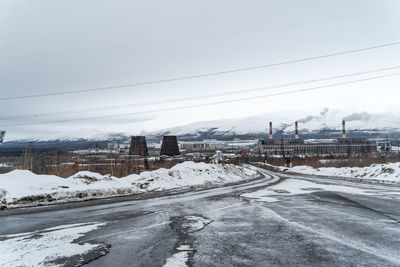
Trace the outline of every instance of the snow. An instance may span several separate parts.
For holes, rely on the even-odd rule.
[[[275,185],[250,193],[242,194],[241,196],[248,198],[256,199],[257,201],[268,202],[274,202],[278,201],[280,196],[297,195],[306,194],[319,191],[332,191],[352,194],[365,195],[370,195],[371,193],[365,190],[360,189],[353,187],[336,185],[332,185],[313,182],[303,180],[291,179],[287,179]]]
[[[395,163],[379,164],[373,164],[367,167],[344,167],[340,168],[330,167],[315,168],[308,166],[296,166],[290,169],[282,167],[279,167],[281,171],[286,171],[294,173],[311,175],[320,176],[324,176],[345,178],[357,180],[362,181],[366,181],[382,183],[400,184],[400,162]]]
[[[220,120],[199,122],[160,131],[160,133],[165,132],[176,135],[191,134],[201,132],[205,132],[211,129],[216,132],[223,133],[234,133],[238,134],[259,133],[265,133],[268,127],[267,123],[272,120],[274,131],[279,130],[286,132],[294,132],[294,122],[299,120],[299,126],[300,132],[305,131],[318,131],[326,128],[340,130],[342,126],[341,123],[343,118],[347,120],[346,128],[349,130],[376,130],[374,129],[397,131],[400,129],[400,117],[395,113],[367,113],[361,110],[357,112],[353,110],[337,109],[329,109],[319,110],[312,109],[308,110],[289,110],[278,112],[264,114],[250,117]]]
[[[193,249],[188,245],[181,245],[177,248],[176,249],[176,250],[181,251],[193,251]]]
[[[183,251],[174,254],[166,260],[165,265],[164,263],[163,267],[184,267],[188,266],[187,263],[187,262],[189,258],[189,251]]]
[[[101,245],[86,243],[73,243],[73,241],[89,232],[97,229],[105,224],[99,223],[86,223],[84,224],[78,224],[64,225],[33,232],[29,232],[16,235],[0,236],[1,239],[7,238],[0,242],[0,266],[60,266],[54,261],[58,259],[85,254],[100,247]]]
[[[131,183],[124,179],[120,179],[107,175],[103,176],[99,174],[90,172],[80,172],[66,179],[52,175],[38,175],[26,170],[17,170],[0,175],[0,202],[2,206],[10,207],[27,206],[65,202],[73,200],[82,200],[103,197],[109,197],[119,195],[133,194]]]
[[[38,138],[37,141],[60,140],[72,141],[76,141],[81,139],[100,140],[107,140],[112,139],[116,137],[127,137],[130,135],[121,134],[123,133],[113,132],[108,132],[101,130],[90,128],[81,128],[81,129],[69,131],[64,131],[60,134],[56,134],[44,137]]]
[[[180,244],[176,249],[177,252],[167,259],[163,267],[178,267],[182,266],[183,267],[188,266],[189,255],[194,253],[194,249],[190,245],[186,244]],[[183,221],[181,226],[183,234],[189,234],[201,230],[206,226],[212,222],[212,221],[206,218],[194,215],[188,215],[183,217]]]
[[[0,162],[0,167],[5,167],[5,168],[9,167],[13,167],[13,165],[9,163],[5,162],[1,163]]]
[[[170,169],[160,169],[153,171],[143,172],[139,175],[131,175],[121,178],[114,177],[110,175],[103,175],[87,171],[81,171],[67,178],[63,178],[53,175],[38,175],[26,170],[15,170],[5,174],[0,174],[0,206],[9,208],[16,207],[44,205],[67,202],[127,195],[187,187],[235,182],[257,177],[258,175],[256,168],[249,166],[238,166],[227,164],[213,164],[185,162],[174,166]]]
[[[348,130],[365,130],[396,131],[400,131],[400,117],[397,110],[379,113],[367,113],[363,110],[343,109],[310,109],[308,110],[289,110],[267,113],[255,116],[220,120],[197,122],[185,125],[179,125],[166,129],[161,129],[153,130],[149,128],[139,133],[133,129],[129,129],[119,132],[85,128],[69,131],[65,129],[62,134],[50,135],[45,136],[41,135],[27,141],[37,141],[66,140],[75,141],[80,139],[97,140],[110,140],[122,138],[127,138],[134,132],[141,135],[162,135],[167,132],[174,135],[197,134],[211,130],[223,134],[232,134],[267,133],[268,122],[273,121],[274,131],[281,130],[285,132],[294,132],[294,121],[299,121],[300,133],[303,131],[318,131],[326,128],[340,130],[342,119],[347,119],[346,126]],[[11,137],[8,141],[19,140]]]
[[[257,173],[256,169],[248,166],[244,168],[238,166],[227,164],[224,165],[216,164],[196,163],[188,161],[175,166],[170,169],[161,169],[154,171],[141,173],[139,178],[135,180],[135,184],[139,187],[146,190],[153,191],[176,188],[209,184],[234,182],[243,180],[243,177],[255,177]]]
[[[186,233],[192,233],[198,231],[202,229],[206,226],[212,222],[212,221],[206,218],[201,217],[192,215],[188,216],[185,216],[184,218],[184,222],[181,226],[185,234]]]

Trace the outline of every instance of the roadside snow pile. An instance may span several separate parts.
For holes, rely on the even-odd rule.
[[[212,184],[220,184],[240,181],[257,177],[258,173],[254,167],[249,166],[243,167],[231,165],[211,164],[189,162],[185,162],[175,166],[170,169],[160,169],[149,172],[144,172],[139,175],[131,175],[121,178],[114,177],[110,175],[103,175],[86,171],[81,171],[70,177],[64,178],[52,175],[37,175],[25,170],[15,170],[5,174],[0,174],[0,207],[5,208],[44,205],[67,202],[127,195],[143,193],[151,191],[159,191],[170,189]]]
[[[107,175],[105,176],[95,173],[84,171],[67,178],[63,178],[53,175],[38,175],[26,170],[13,170],[15,171],[0,175],[0,206],[9,208],[12,207],[29,206],[44,205],[54,203],[59,203],[71,201],[84,200],[97,198],[131,194],[135,192],[130,182],[125,179],[120,179]]]
[[[194,186],[212,184],[220,184],[239,181],[250,178],[257,177],[258,173],[254,167],[249,166],[243,167],[232,165],[211,164],[201,163],[196,163],[189,161],[174,166],[170,169],[159,169],[154,171],[141,173],[134,183],[138,187],[147,191],[160,191],[166,189],[170,189],[190,186]],[[131,175],[126,178],[137,176],[138,175]]]
[[[316,169],[309,166],[297,166],[290,169],[283,167],[279,167],[280,171],[285,171],[293,173],[306,174],[310,175],[323,176],[337,177],[354,179],[362,181],[368,181],[384,183],[400,183],[400,161],[395,163],[379,164],[373,164],[367,167],[350,167],[338,168],[330,167],[318,168]]]

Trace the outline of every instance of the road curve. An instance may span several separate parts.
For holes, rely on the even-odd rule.
[[[49,210],[43,209],[29,209],[0,214],[0,237],[4,241],[6,235],[38,231],[57,226],[74,224],[97,223],[102,225],[99,229],[89,232],[75,241],[81,243],[104,244],[102,254],[95,252],[68,259],[63,259],[62,264],[70,266],[86,263],[90,266],[161,266],[177,256],[186,254],[186,263],[193,266],[371,266],[400,266],[400,232],[398,207],[400,203],[400,189],[396,187],[356,183],[320,178],[285,176],[261,170],[265,177],[242,184],[140,200],[136,200],[95,205],[75,204],[71,206],[60,205]],[[299,194],[289,194],[283,190],[272,190],[276,185],[296,186],[299,180],[314,184]],[[276,200],[271,202],[242,196],[255,191],[267,194],[273,193]],[[201,227],[191,229],[189,222]],[[346,192],[335,189],[337,188],[350,188]],[[359,194],[359,189],[367,193]],[[182,246],[190,248],[182,251]]]

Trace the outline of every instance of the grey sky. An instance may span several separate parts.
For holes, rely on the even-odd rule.
[[[21,0],[1,0],[0,5],[0,97],[84,89],[173,78],[298,59],[400,41],[400,1],[389,1],[347,0],[219,1],[212,0],[194,1],[123,1]],[[60,114],[26,120],[3,120],[8,116],[55,112],[138,103],[273,85],[400,65],[400,45],[364,52],[258,70],[153,85],[87,93],[16,100],[0,101],[0,128],[8,129],[8,139],[53,135],[65,131],[89,128],[108,131],[134,133],[204,120],[241,117],[288,109],[297,110],[301,109],[344,108],[356,111],[383,112],[397,110],[399,96],[398,85],[400,80],[398,76],[304,93],[191,109],[60,123],[2,127],[7,125],[135,112],[253,96],[314,86],[314,84],[270,91],[248,93],[159,105],[73,114]],[[395,70],[376,74],[395,73]],[[340,82],[354,78],[331,81]]]

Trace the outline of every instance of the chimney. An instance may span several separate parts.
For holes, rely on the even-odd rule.
[[[272,122],[269,122],[269,138],[271,141],[273,137]]]
[[[342,138],[345,139],[346,137],[345,121],[346,120],[343,120],[342,123]]]
[[[299,139],[298,126],[298,121],[296,121],[295,124],[295,139]]]

